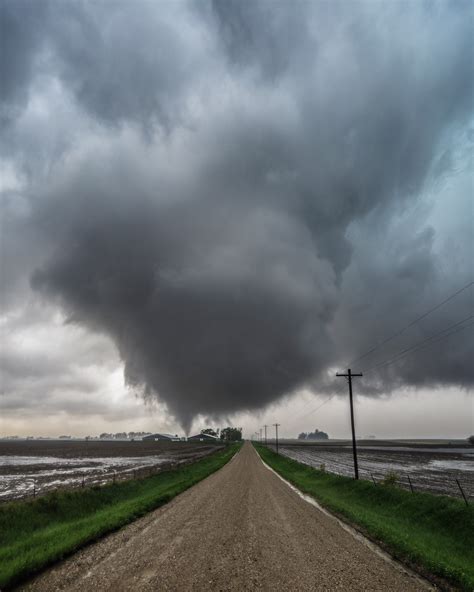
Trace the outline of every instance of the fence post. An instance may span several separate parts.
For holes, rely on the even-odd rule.
[[[33,482],[33,497],[36,497],[36,483],[34,479]]]
[[[82,488],[84,488],[85,484],[85,477],[83,474],[82,481]]]
[[[375,486],[377,485],[376,481],[372,473],[371,472],[371,477],[373,482]]]
[[[410,487],[412,493],[414,493],[414,489],[412,483],[412,482],[409,475],[407,475],[408,480]]]
[[[455,479],[457,484],[461,492],[463,498],[465,502],[466,506],[468,506],[468,501],[461,485],[458,479],[456,477]]]

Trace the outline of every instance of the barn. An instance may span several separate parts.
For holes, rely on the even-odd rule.
[[[142,441],[180,441],[180,439],[177,435],[167,434],[155,433],[157,434],[152,434],[144,437],[143,436]]]
[[[218,436],[212,436],[214,435],[200,433],[190,437],[188,437],[188,441],[211,442],[215,443],[220,442],[220,440]]]

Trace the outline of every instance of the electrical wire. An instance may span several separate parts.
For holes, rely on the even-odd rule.
[[[347,367],[349,367],[355,363],[363,359],[381,347],[402,334],[407,330],[434,312],[453,299],[458,295],[474,285],[474,281],[470,282],[430,309],[390,336],[350,362]]]
[[[427,343],[439,337],[434,343],[438,342],[447,337],[474,324],[474,323],[469,323],[466,325],[462,325],[467,321],[474,319],[474,315],[471,315],[455,323],[444,329],[405,349],[400,351],[394,356],[388,359],[378,363],[364,372],[367,373],[378,368],[387,366],[410,354],[430,346],[433,345],[431,342],[428,346],[420,347]]]
[[[338,393],[334,393],[328,398],[326,400],[310,411],[304,413],[296,417],[295,419],[299,419],[299,418],[304,416],[308,416],[312,414],[318,410],[323,406],[334,398]]]

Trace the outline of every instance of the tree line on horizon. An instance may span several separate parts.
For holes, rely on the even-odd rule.
[[[301,432],[298,436],[298,440],[328,440],[329,438],[328,434],[326,432],[315,429],[315,431],[313,432]]]

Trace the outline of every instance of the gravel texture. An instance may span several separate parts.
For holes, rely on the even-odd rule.
[[[407,592],[431,589],[428,584],[381,556],[340,526],[338,522],[304,500],[284,482],[264,465],[251,445],[247,442],[238,454],[221,470],[175,498],[172,502],[95,544],[84,549],[24,586],[22,590],[51,592],[60,590],[87,591],[231,591],[262,590],[283,591],[394,591]]]

